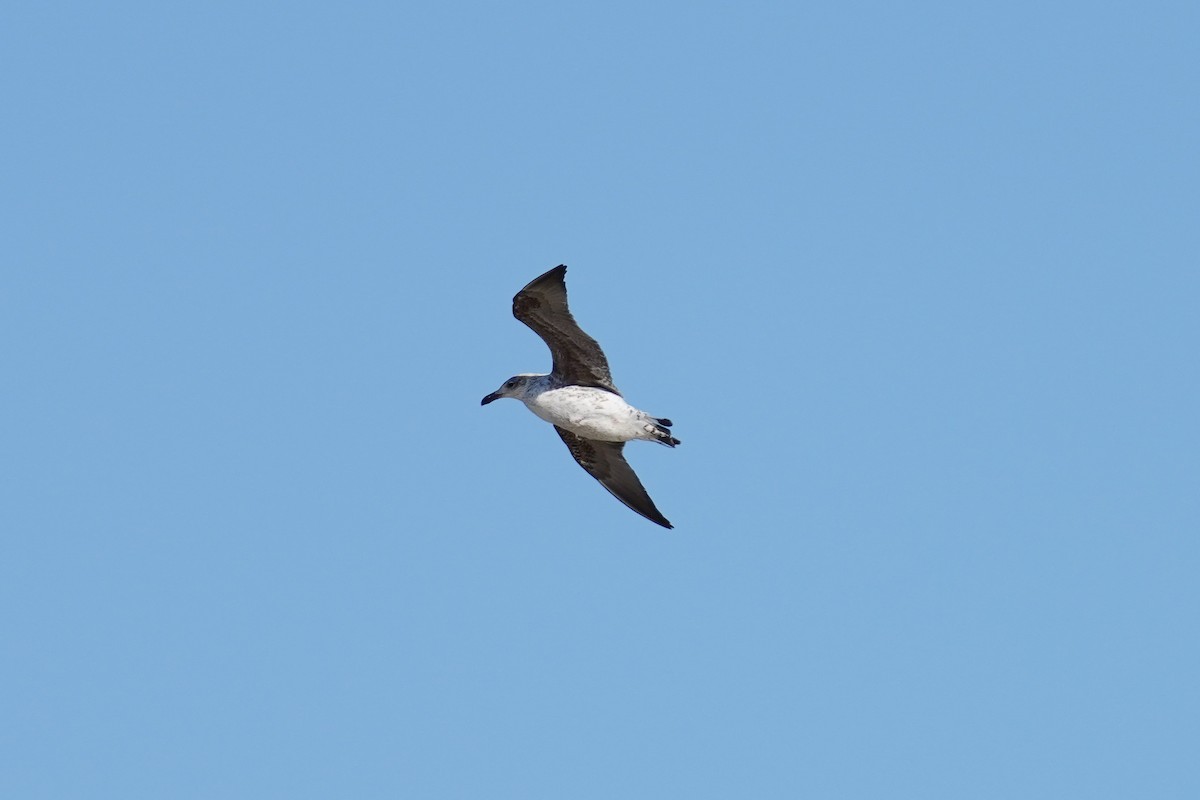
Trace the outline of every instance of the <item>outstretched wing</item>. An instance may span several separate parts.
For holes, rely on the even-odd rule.
[[[615,497],[631,509],[646,518],[668,529],[673,528],[670,522],[660,513],[635,473],[623,456],[624,442],[610,442],[587,439],[555,425],[556,430],[578,463]]]
[[[566,265],[559,265],[532,281],[513,298],[513,316],[528,326],[548,345],[553,357],[552,374],[567,384],[599,387],[620,395],[613,383],[606,358],[596,341],[581,330],[568,309],[565,279]]]

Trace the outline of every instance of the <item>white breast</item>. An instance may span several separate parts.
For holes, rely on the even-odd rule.
[[[590,387],[569,386],[545,391],[526,400],[527,407],[540,418],[586,438],[605,441],[628,441],[638,437],[642,432],[641,422],[644,415],[626,402],[619,396],[603,390]]]

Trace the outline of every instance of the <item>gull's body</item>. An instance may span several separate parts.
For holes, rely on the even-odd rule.
[[[521,393],[514,396],[525,404],[530,411],[545,421],[588,439],[610,442],[624,442],[638,439],[661,441],[662,437],[652,420],[656,419],[628,404],[621,396],[599,388],[575,385],[558,386],[551,375],[522,375],[531,379],[523,383]]]
[[[536,332],[550,348],[554,363],[551,374],[520,374],[509,379],[497,391],[483,398],[482,405],[507,396],[521,401],[538,417],[553,424],[577,461],[614,496],[637,513],[666,528],[673,527],[654,504],[623,455],[624,442],[638,439],[654,441],[672,448],[680,442],[670,434],[671,420],[653,417],[627,403],[612,382],[606,358],[596,342],[579,328],[568,310],[564,278],[566,267],[562,264],[531,282],[513,298],[513,315]]]

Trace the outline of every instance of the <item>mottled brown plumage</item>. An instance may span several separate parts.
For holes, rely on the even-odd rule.
[[[623,456],[624,442],[608,442],[583,438],[556,425],[555,429],[577,462],[607,490],[629,508],[651,521],[669,529],[674,527],[658,510],[634,471]]]
[[[569,311],[564,277],[567,266],[559,265],[529,283],[513,299],[513,316],[532,329],[547,345],[552,352],[553,363],[551,375],[563,385],[594,386],[620,395],[613,382],[606,358],[597,342],[580,328]]]

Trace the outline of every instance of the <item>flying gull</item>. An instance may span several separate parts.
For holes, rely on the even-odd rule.
[[[518,374],[481,400],[481,406],[508,396],[522,401],[531,412],[553,425],[576,461],[606,489],[634,512],[668,529],[672,524],[661,514],[623,455],[625,441],[648,440],[673,448],[681,442],[670,434],[671,420],[653,417],[626,403],[612,381],[608,363],[597,342],[581,330],[568,309],[565,282],[566,265],[559,265],[529,283],[513,299],[513,316],[533,330],[549,347],[554,362],[550,374]]]

